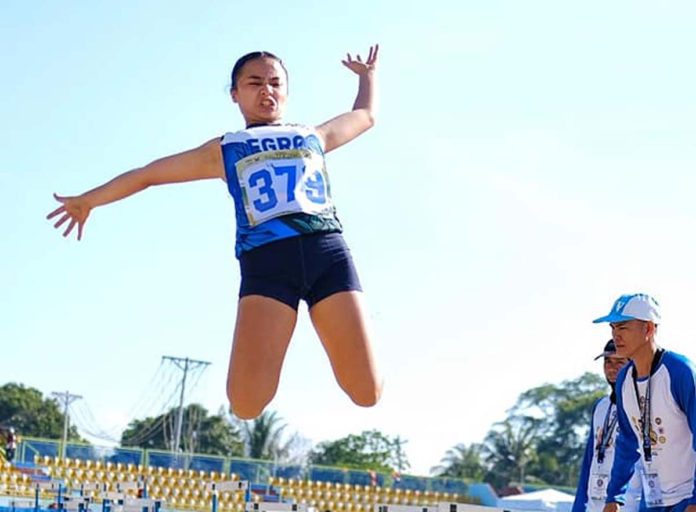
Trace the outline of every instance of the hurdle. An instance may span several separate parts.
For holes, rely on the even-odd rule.
[[[80,496],[73,497],[75,496],[64,495],[62,501],[62,506],[61,510],[72,512],[82,512],[89,511],[92,501],[92,497]]]
[[[56,498],[55,500],[59,510],[63,510],[63,502],[64,494],[67,490],[67,488],[62,482],[48,481],[36,481],[33,486],[35,491],[34,496],[34,510],[37,511],[40,509],[40,497],[41,491],[51,492],[56,494]]]
[[[447,502],[439,502],[437,507],[439,512],[512,512],[511,510],[502,508],[461,503]]]
[[[97,497],[101,492],[105,492],[107,488],[107,485],[103,483],[83,482],[80,486],[79,492],[79,496],[84,497]]]
[[[211,512],[218,512],[219,501],[218,492],[230,492],[245,491],[245,501],[249,502],[251,497],[250,494],[250,486],[248,481],[236,480],[230,480],[232,481],[208,482],[205,488],[210,491],[212,496],[211,499]]]
[[[90,505],[93,501],[91,497],[86,495],[90,488],[90,484],[82,484],[79,496],[72,496],[68,494],[68,487],[59,481],[38,481],[33,484],[34,490],[34,501],[33,505],[35,512],[41,508],[40,503],[41,495],[41,491],[55,493],[55,500],[58,510],[64,510],[74,512],[82,512],[88,510]],[[93,484],[95,487],[99,484]]]
[[[438,506],[431,506],[404,505],[378,504],[374,504],[374,512],[440,512]]]
[[[11,498],[8,503],[9,507],[8,508],[13,512],[14,512],[18,509],[22,510],[29,509],[33,506],[32,499],[15,498]]]
[[[156,500],[149,498],[137,498],[125,496],[123,494],[110,492],[103,497],[102,506],[102,512],[151,512],[149,511],[159,512],[162,504],[161,500]]]
[[[314,509],[313,507],[309,507],[306,503],[292,503],[270,502],[256,502],[258,503],[247,502],[245,506],[245,512],[307,512]]]
[[[407,505],[374,504],[374,512],[512,512],[508,509],[462,503],[448,502],[440,502],[436,505],[425,506]]]
[[[158,512],[162,505],[162,501],[149,498],[133,498],[129,496],[125,496],[121,493],[110,491],[112,492],[105,493],[102,499],[102,512],[149,512],[151,511]]]
[[[126,495],[127,491],[132,490],[138,492],[141,488],[138,482],[130,481],[125,482],[116,482],[116,491],[102,491],[100,495],[102,499],[102,512],[159,512],[162,504],[161,500],[157,500],[145,497],[131,497]]]

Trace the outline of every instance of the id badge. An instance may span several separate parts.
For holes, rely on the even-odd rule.
[[[593,472],[590,476],[590,486],[589,490],[590,498],[594,500],[604,501],[607,496],[607,486],[609,479],[609,474],[602,472]]]
[[[657,473],[650,470],[650,468],[643,468],[641,475],[641,479],[643,488],[643,492],[647,507],[651,508],[663,506],[663,499],[659,477]]]

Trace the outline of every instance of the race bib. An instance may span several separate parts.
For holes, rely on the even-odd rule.
[[[609,474],[605,472],[593,472],[590,476],[590,483],[589,490],[590,498],[594,500],[604,501],[607,496],[607,485],[609,481]]]
[[[333,208],[328,179],[321,156],[307,149],[290,149],[284,150],[266,151],[252,155],[238,161],[236,167],[246,214],[250,225],[255,226],[270,219],[293,213],[320,214]]]
[[[652,472],[649,468],[644,468],[641,472],[641,478],[643,489],[643,493],[647,507],[651,508],[654,507],[659,507],[663,506],[663,500],[659,476],[656,472]]]

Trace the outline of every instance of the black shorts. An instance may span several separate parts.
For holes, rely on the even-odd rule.
[[[297,310],[301,299],[305,300],[310,308],[319,301],[333,294],[344,291],[358,291],[362,290],[348,247],[340,233],[318,233],[314,234],[295,236],[269,243],[241,254],[240,258],[241,280],[239,298],[249,295],[260,295],[278,300]]]

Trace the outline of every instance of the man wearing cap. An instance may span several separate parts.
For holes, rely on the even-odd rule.
[[[645,293],[619,296],[609,314],[594,321],[595,323],[606,322],[610,324],[617,355],[632,360],[618,374],[616,384],[618,423],[619,430],[604,512],[616,512],[625,501],[626,488],[636,466],[640,468],[640,475],[643,492],[643,505],[649,512],[696,512],[696,376],[693,363],[684,356],[658,348],[655,337],[661,318],[657,301]]]
[[[610,339],[605,345],[603,352],[594,359],[603,358],[603,370],[605,377],[611,388],[610,394],[599,399],[593,406],[592,419],[578,483],[576,495],[571,512],[602,512],[607,494],[607,486],[614,458],[616,439],[618,431],[615,387],[615,383],[619,370],[628,362],[628,358],[617,356],[614,341]],[[641,491],[639,475],[635,473],[629,485],[624,508],[627,512],[634,512],[638,510]]]

